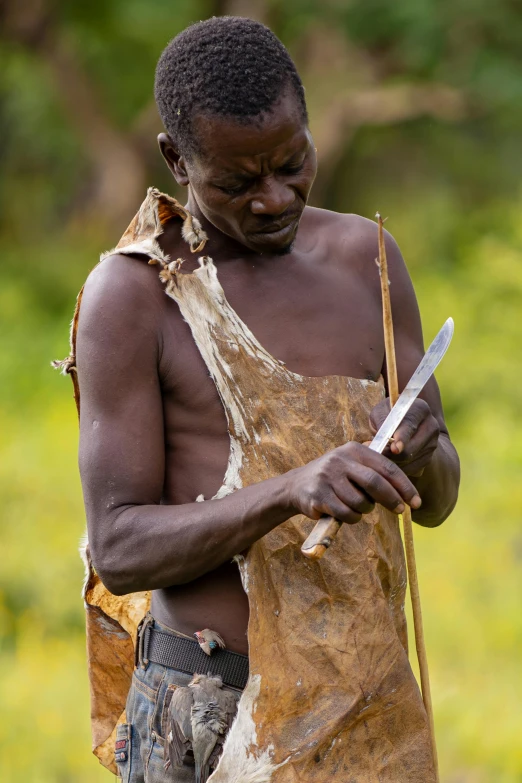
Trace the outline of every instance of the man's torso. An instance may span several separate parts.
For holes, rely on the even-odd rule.
[[[293,251],[283,256],[225,259],[213,254],[210,241],[205,251],[215,260],[220,283],[230,304],[268,352],[294,372],[306,376],[340,375],[374,380],[379,377],[384,359],[378,273],[374,263],[375,229],[370,222],[354,215],[347,216],[306,208]],[[179,504],[193,502],[200,495],[209,500],[220,488],[226,469],[230,444],[224,410],[214,384],[175,302],[166,297],[152,266],[150,276],[158,306],[159,339],[158,366],[163,402],[165,445],[165,479],[162,503]],[[242,587],[236,564],[230,562],[192,582],[153,592],[152,614],[166,625],[188,634],[208,626],[220,632],[230,650],[247,653],[248,601]],[[173,258],[184,257],[183,272],[190,272],[197,264],[179,235],[179,224],[171,223],[162,238],[162,247]]]

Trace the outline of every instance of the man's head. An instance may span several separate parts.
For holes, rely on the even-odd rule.
[[[169,167],[179,184],[190,185],[191,197],[203,215],[221,231],[256,252],[286,252],[293,241],[316,171],[315,149],[308,129],[303,86],[288,52],[272,32],[263,25],[248,19],[232,17],[218,17],[191,26],[171,41],[163,53],[157,66],[155,90],[156,100],[167,134],[160,135],[160,147]]]

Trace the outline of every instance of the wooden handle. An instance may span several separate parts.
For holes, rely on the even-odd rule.
[[[302,554],[307,558],[316,560],[321,558],[332,543],[342,524],[330,516],[325,516],[318,521],[310,534],[305,541],[301,549]]]

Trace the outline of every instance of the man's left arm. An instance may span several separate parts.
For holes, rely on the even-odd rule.
[[[441,399],[437,383],[432,377],[394,435],[394,443],[383,453],[397,463],[415,484],[422,500],[422,506],[412,514],[414,521],[424,526],[434,527],[442,523],[449,515],[456,504],[460,477],[460,469],[458,456],[449,436],[444,418]],[[393,317],[399,391],[403,390],[424,355],[424,348],[420,314],[413,286],[397,244],[391,236],[386,234],[386,243]],[[372,410],[371,423],[376,431],[389,411],[389,400],[385,400]],[[383,373],[386,378],[386,369],[384,365]]]

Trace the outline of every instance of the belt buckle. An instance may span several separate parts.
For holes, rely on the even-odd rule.
[[[140,622],[137,629],[137,636],[135,650],[135,669],[140,665],[142,669],[146,670],[149,664],[148,651],[150,640],[150,633],[147,635],[147,630],[152,628],[154,623],[154,619],[148,611],[147,613]]]

